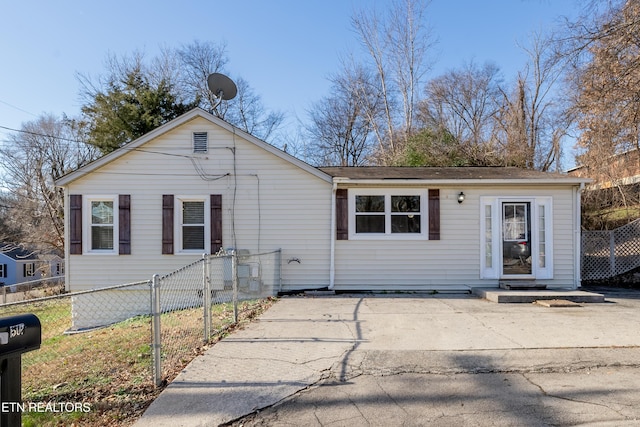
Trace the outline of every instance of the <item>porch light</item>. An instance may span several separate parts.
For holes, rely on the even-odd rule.
[[[457,200],[460,205],[465,199],[465,196],[463,192],[460,192],[458,195]]]

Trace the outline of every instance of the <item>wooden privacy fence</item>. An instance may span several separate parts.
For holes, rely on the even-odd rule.
[[[605,231],[582,231],[582,280],[597,280],[610,278],[640,267],[640,219],[613,230]]]

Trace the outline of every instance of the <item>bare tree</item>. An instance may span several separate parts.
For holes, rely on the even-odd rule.
[[[4,201],[5,223],[0,233],[12,233],[0,236],[0,240],[40,250],[63,249],[64,236],[63,227],[63,198],[60,190],[55,187],[54,180],[60,176],[96,158],[99,152],[95,147],[82,142],[84,131],[83,126],[79,122],[65,118],[59,119],[51,115],[44,115],[34,121],[23,124],[21,131],[9,137],[12,144],[0,149],[4,167],[3,186],[10,191]]]
[[[212,43],[201,42],[196,40],[190,44],[183,46],[175,51],[175,55],[170,51],[166,51],[164,55],[168,61],[177,62],[174,66],[178,67],[176,79],[178,83],[178,90],[188,96],[194,101],[199,100],[200,107],[208,111],[213,111],[217,101],[214,96],[209,90],[207,84],[207,79],[210,73],[223,73],[229,61],[226,49],[226,44],[222,43],[217,45]],[[216,110],[221,118],[224,118],[224,108],[228,104],[224,104],[220,109]],[[177,57],[177,61],[170,59]]]
[[[283,113],[276,111],[267,111],[265,108],[260,96],[256,93],[246,80],[239,78],[235,80],[238,90],[237,97],[229,101],[222,107],[224,112],[219,114],[226,120],[245,131],[265,141],[269,141],[276,131],[280,127],[283,122],[285,117]]]
[[[311,122],[306,128],[312,142],[313,163],[320,165],[359,166],[366,162],[372,150],[370,137],[373,127],[369,119],[372,115],[376,115],[380,104],[379,92],[370,90],[372,77],[362,66],[345,66],[342,73],[331,77],[332,84],[331,94],[316,102],[308,112]]]
[[[149,131],[148,117],[152,116],[155,127],[178,116],[188,109],[198,106],[263,140],[268,140],[285,119],[283,113],[267,111],[260,98],[245,80],[239,77],[235,79],[239,94],[233,99],[219,104],[207,87],[207,79],[210,73],[228,73],[225,68],[229,62],[226,50],[226,45],[195,41],[178,49],[163,48],[158,56],[147,60],[141,51],[120,58],[110,55],[107,59],[105,73],[95,78],[81,74],[77,76],[81,86],[81,98],[84,102],[83,111],[87,112],[92,122],[99,123],[108,130],[114,129],[118,132],[115,145],[119,146]],[[150,100],[156,103],[146,108]]]
[[[405,140],[412,132],[415,121],[415,110],[424,77],[430,66],[427,56],[432,42],[426,22],[426,11],[429,1],[421,0],[395,0],[384,16],[373,10],[356,12],[352,18],[352,25],[370,59],[370,64],[377,81],[375,87],[380,93],[382,117],[378,110],[366,112],[374,133],[378,142],[378,162],[385,163],[385,158],[392,157],[397,148],[397,139]]]
[[[496,116],[500,108],[500,70],[495,64],[487,63],[480,67],[471,61],[459,70],[452,70],[432,80],[427,84],[425,100],[420,103],[420,118],[425,127],[433,129],[446,129],[460,145],[464,155],[472,165],[494,165],[503,163],[501,150],[495,139],[496,125]]]
[[[499,132],[498,136],[501,140],[505,151],[506,163],[510,165],[547,171],[551,169],[560,170],[563,138],[565,138],[572,123],[571,116],[566,110],[567,104],[559,97],[558,84],[563,75],[563,58],[555,55],[554,46],[551,38],[544,38],[538,34],[533,34],[531,47],[524,48],[529,57],[525,70],[518,74],[515,89],[510,94],[501,89],[504,97],[500,111],[497,116]]]

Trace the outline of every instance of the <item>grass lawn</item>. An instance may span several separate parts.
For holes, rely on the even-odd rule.
[[[149,316],[142,316],[88,332],[73,334],[63,334],[71,325],[71,310],[68,298],[20,307],[21,312],[28,311],[38,316],[42,323],[42,344],[41,349],[22,355],[22,400],[25,405],[54,408],[46,411],[33,410],[22,413],[23,426],[81,425],[85,426],[132,425],[163,389],[154,387],[152,375],[151,338],[151,320]],[[216,331],[208,344],[203,341],[202,309],[189,309],[162,315],[163,347],[163,377],[168,383],[195,357],[235,328],[240,327],[268,308],[274,299],[242,302],[239,308],[239,323],[233,326],[233,307],[229,304],[220,304],[212,308],[213,331]],[[18,314],[3,309],[0,316]],[[54,412],[55,408],[77,408],[72,411],[65,410]]]

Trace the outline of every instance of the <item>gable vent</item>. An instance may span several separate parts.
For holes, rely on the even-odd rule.
[[[208,132],[193,132],[193,153],[208,153]]]

